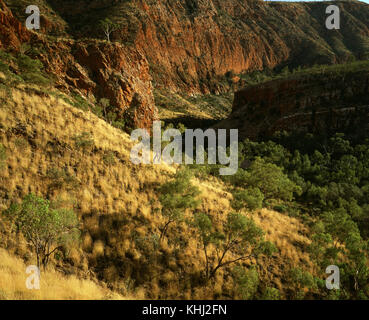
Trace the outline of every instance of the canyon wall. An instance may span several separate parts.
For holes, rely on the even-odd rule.
[[[55,27],[42,29],[38,34],[32,33],[32,43],[39,41],[45,50],[38,58],[43,61],[48,71],[56,76],[58,87],[67,90],[77,89],[86,96],[105,97],[109,99],[121,117],[129,116],[136,126],[149,127],[156,114],[152,92],[153,87],[161,88],[193,94],[204,93],[219,93],[229,90],[235,82],[240,81],[240,86],[249,85],[235,75],[245,72],[285,66],[305,66],[315,64],[331,64],[369,57],[369,5],[358,2],[335,2],[341,9],[341,29],[329,30],[325,28],[326,8],[330,3],[283,3],[237,0],[189,0],[183,1],[161,0],[156,1],[142,0],[106,0],[98,1],[76,0],[39,0],[43,5],[42,18],[46,21],[53,21]],[[287,80],[270,84],[272,90],[263,87],[245,89],[236,95],[233,117],[245,106],[250,107],[251,100],[263,98],[254,103],[258,106],[253,117],[262,117],[261,112],[267,112],[266,118],[270,121],[290,113],[292,108],[299,110],[321,104],[315,101],[305,102],[292,97],[312,95],[311,86],[318,92],[319,99],[333,92],[331,79],[325,78],[330,83],[313,83],[302,80]],[[112,34],[113,43],[100,40],[105,37],[99,26],[99,20],[108,18],[120,24],[119,29]],[[58,33],[61,29],[59,36],[68,35],[70,39],[60,38],[54,41],[47,41],[44,34]],[[23,19],[15,0],[6,0],[19,19]],[[247,96],[248,102],[240,103],[240,96]],[[271,101],[263,99],[273,92]],[[253,126],[257,135],[261,130]],[[344,87],[352,88],[346,81]]]
[[[233,108],[230,118],[217,125],[221,127],[231,127],[240,129],[240,136],[254,138],[262,136],[269,136],[278,131],[299,131],[324,133],[328,131],[341,132],[349,128],[350,132],[367,130],[369,107],[369,64],[365,63],[357,63],[356,68],[339,70],[323,69],[314,73],[292,75],[283,79],[279,79],[246,88],[235,93]]]
[[[57,87],[63,90],[72,91],[76,88],[84,97],[98,99],[105,98],[109,100],[114,109],[112,111],[120,118],[124,118],[127,124],[131,127],[151,128],[152,121],[157,119],[157,112],[154,101],[151,77],[147,60],[140,52],[132,48],[127,48],[117,43],[105,43],[94,41],[70,41],[66,40],[54,43],[47,42],[43,43],[44,52],[39,57],[48,71],[56,76]]]
[[[130,46],[140,49],[148,59],[155,86],[190,93],[217,93],[228,90],[230,85],[223,77],[231,71],[236,74],[287,65],[291,67],[318,64],[328,64],[347,61],[355,58],[362,59],[369,57],[369,4],[357,2],[334,2],[341,10],[341,28],[337,30],[328,30],[325,26],[325,21],[328,16],[325,12],[330,2],[310,3],[283,3],[248,0],[187,0],[183,1],[163,0],[128,0],[124,1],[112,0],[93,1],[81,0],[49,0],[48,2],[54,13],[67,23],[66,32],[77,38],[92,37],[103,39],[104,35],[97,22],[106,17],[120,24],[119,30],[113,33],[112,38],[126,46]]]

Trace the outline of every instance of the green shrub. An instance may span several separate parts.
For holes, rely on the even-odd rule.
[[[94,141],[91,133],[85,132],[82,133],[73,137],[74,142],[75,140],[75,145],[77,149],[81,149],[84,151],[94,146]]]
[[[245,269],[239,266],[236,266],[233,271],[233,276],[235,280],[237,287],[237,289],[242,298],[242,299],[246,300],[253,299],[257,291],[259,283],[259,277],[255,267],[251,267],[249,270],[245,270]]]
[[[251,186],[255,188],[259,188],[262,192],[266,200],[267,199],[279,199],[288,201],[292,201],[294,193],[299,194],[302,192],[301,188],[289,179],[287,175],[284,174],[282,169],[274,164],[266,163],[262,158],[257,158],[251,165],[245,178],[244,182],[247,186]]]
[[[7,157],[5,148],[0,142],[0,169],[2,169],[5,165],[5,161]]]
[[[164,237],[169,226],[175,222],[179,222],[183,220],[183,215],[186,209],[193,209],[197,207],[200,202],[196,197],[199,196],[200,192],[198,188],[192,185],[191,180],[192,175],[190,171],[186,169],[182,169],[177,172],[174,180],[166,183],[161,186],[159,190],[160,194],[159,199],[162,206],[162,214],[167,219],[161,230],[160,240]]]
[[[27,148],[28,144],[27,140],[21,137],[17,137],[19,138],[16,138],[14,144],[15,142],[15,145],[18,149],[22,151]]]
[[[267,287],[263,292],[262,297],[261,295],[261,300],[280,300],[280,294],[279,290],[275,288]]]
[[[69,242],[75,240],[79,235],[77,215],[71,210],[61,208],[59,209],[51,209],[49,201],[32,194],[26,196],[21,204],[12,204],[10,208],[4,212],[5,216],[13,222],[14,226],[23,233],[25,238],[33,248],[35,252],[37,260],[37,265],[40,269],[41,264],[45,270],[51,256]]]
[[[115,165],[116,162],[114,153],[111,151],[106,153],[103,156],[103,160],[105,164],[109,166],[114,165]]]
[[[73,100],[72,105],[77,108],[82,110],[85,111],[89,110],[90,105],[81,95],[77,94],[73,94]]]
[[[119,129],[123,131],[126,129],[126,124],[124,120],[125,119],[121,119],[117,121],[113,121],[112,123],[112,127],[113,125],[114,127]]]
[[[250,210],[254,210],[262,208],[264,197],[259,188],[248,188],[240,191],[236,191],[233,195],[234,199],[231,203],[232,207],[236,210],[240,210],[244,208],[246,208]]]
[[[26,55],[22,54],[20,54],[17,59],[18,66],[20,70],[20,77],[26,82],[40,85],[45,86],[49,85],[51,82],[51,80],[45,76],[42,71],[43,70],[43,66],[42,62],[36,59],[33,59]]]
[[[281,205],[277,205],[273,207],[273,210],[278,211],[276,212],[284,213],[288,211],[288,207],[282,204]]]
[[[300,268],[294,268],[290,270],[289,271],[288,275],[290,279],[294,288],[295,298],[298,299],[303,299],[305,296],[306,289],[310,290],[316,288],[317,284],[316,280],[313,276],[313,275],[308,272],[303,270]]]
[[[51,80],[45,77],[42,74],[34,72],[31,73],[25,73],[21,74],[21,78],[26,82],[31,83],[42,86],[46,86],[51,84]]]
[[[6,64],[1,61],[0,62],[0,72],[4,72],[2,73],[7,74],[10,72],[8,64]]]
[[[100,118],[103,118],[103,111],[102,107],[98,105],[94,105],[92,109],[92,112],[97,116]]]
[[[46,173],[47,178],[51,180],[51,183],[49,184],[49,188],[54,189],[59,189],[65,187],[68,189],[74,189],[78,188],[80,184],[77,178],[64,171],[64,170],[53,167],[48,169],[47,174]]]
[[[43,64],[41,62],[41,61],[34,59],[31,58],[26,55],[20,54],[17,60],[18,66],[19,67],[21,72],[34,73],[41,72],[39,71],[43,68]]]

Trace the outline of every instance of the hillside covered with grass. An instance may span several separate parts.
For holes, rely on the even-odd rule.
[[[369,222],[368,61],[368,12],[366,3],[339,2],[346,26],[332,38],[320,23],[324,16],[321,3],[269,3],[233,0],[221,1],[130,1],[36,1],[42,10],[42,31],[28,31],[24,26],[23,1],[0,1],[0,219],[0,299],[255,299],[260,300],[299,299],[369,299]],[[129,158],[134,142],[129,135],[136,127],[151,130],[153,120],[163,120],[167,128],[178,128],[182,134],[186,128],[236,128],[240,130],[238,172],[232,176],[219,176],[219,165],[136,165]],[[31,264],[41,268],[41,291],[25,288],[26,269]],[[325,280],[328,265],[337,265],[342,273],[340,290],[327,290]],[[96,24],[97,17],[111,19],[120,26],[107,41]]]
[[[53,257],[48,268],[83,279],[96,279],[121,296],[134,295],[136,291],[144,298],[230,298],[243,297],[233,279],[233,264],[223,268],[205,285],[202,277],[205,265],[205,257],[202,251],[200,235],[189,238],[184,235],[196,230],[192,224],[178,221],[171,225],[164,239],[157,242],[166,219],[160,199],[160,187],[168,181],[173,181],[175,172],[181,168],[164,166],[134,166],[129,159],[129,152],[132,145],[127,134],[105,122],[89,111],[83,111],[69,104],[56,94],[58,90],[49,88],[50,95],[36,85],[21,83],[11,88],[4,88],[8,76],[2,74],[3,88],[1,88],[2,105],[0,111],[2,157],[1,182],[1,209],[5,212],[12,203],[20,203],[28,194],[32,193],[50,200],[53,206],[73,209],[77,214],[80,225],[80,240],[66,247],[60,255]],[[260,276],[260,286],[254,284],[255,295],[262,297],[265,290],[275,288],[283,298],[291,294],[284,284],[289,278],[289,270],[300,267],[312,273],[313,267],[308,254],[301,249],[309,244],[308,231],[302,223],[281,213],[264,209],[260,211],[241,211],[260,227],[268,241],[272,242],[277,248],[269,258],[259,255],[242,263],[244,267],[257,263]],[[190,221],[196,212],[206,213],[212,220],[216,228],[221,230],[228,213],[235,211],[231,207],[232,196],[226,183],[210,175],[209,177],[193,178],[191,183],[199,189],[197,196],[200,201],[195,209],[185,209],[184,214]],[[1,245],[10,255],[17,255],[29,263],[35,264],[35,256],[31,246],[25,240],[22,235],[9,227],[9,221],[2,215],[1,222]],[[236,252],[229,252],[229,258],[238,256]],[[14,293],[7,291],[6,296],[12,297]],[[263,260],[268,258],[268,264],[264,265]],[[60,298],[66,296],[61,291]]]

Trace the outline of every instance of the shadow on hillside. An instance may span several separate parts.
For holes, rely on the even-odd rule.
[[[180,117],[174,118],[163,119],[166,125],[171,124],[172,124],[176,126],[181,123],[182,124],[187,128],[192,129],[200,128],[203,129],[211,127],[220,121],[222,120],[217,119],[207,119],[197,118],[190,116],[184,116]]]

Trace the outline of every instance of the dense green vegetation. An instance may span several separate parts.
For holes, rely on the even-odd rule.
[[[220,177],[227,183],[234,197],[232,206],[236,211],[244,208],[251,210],[266,207],[302,219],[311,229],[311,244],[308,250],[317,267],[316,274],[322,275],[319,279],[301,270],[291,271],[290,278],[293,285],[299,278],[294,298],[304,298],[307,290],[314,294],[330,298],[350,299],[354,298],[361,299],[369,297],[369,270],[368,266],[369,220],[369,140],[353,140],[340,133],[327,137],[308,134],[289,134],[284,132],[276,134],[272,139],[264,141],[252,141],[247,139],[239,145],[240,168],[234,176],[226,176]],[[325,268],[330,265],[339,265],[341,276],[341,289],[337,291],[325,290]],[[208,174],[218,175],[217,165],[192,166],[198,177],[203,178]]]
[[[264,205],[297,216],[304,217],[305,221],[310,224],[313,232],[310,250],[311,255],[321,269],[316,271],[323,274],[325,269],[329,265],[334,264],[340,267],[342,277],[341,281],[342,289],[338,297],[345,298],[353,297],[360,298],[368,295],[368,274],[369,202],[368,194],[369,188],[369,140],[358,142],[351,141],[342,134],[336,134],[331,137],[320,137],[309,134],[296,136],[292,134],[283,133],[276,135],[271,141],[255,142],[246,139],[241,145],[241,158],[246,167],[239,169],[238,173],[229,179],[233,186],[241,187],[248,194],[247,188],[252,187],[249,197],[255,195],[255,189],[261,191],[264,197]]]

